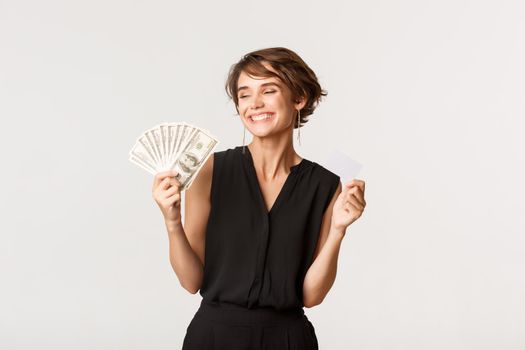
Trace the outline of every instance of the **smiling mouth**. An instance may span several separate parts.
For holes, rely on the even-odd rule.
[[[274,114],[272,113],[264,113],[266,114],[261,114],[254,116],[250,116],[249,119],[254,122],[256,122],[268,120],[272,118]]]

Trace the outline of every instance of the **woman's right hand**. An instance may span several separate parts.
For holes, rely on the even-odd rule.
[[[162,172],[156,174],[154,179],[152,193],[153,191],[153,197],[160,208],[166,222],[172,224],[179,224],[181,221],[181,208],[180,203],[181,197],[180,190],[181,184],[175,177],[178,173],[173,170]]]

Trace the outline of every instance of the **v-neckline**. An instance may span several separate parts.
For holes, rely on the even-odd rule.
[[[303,157],[299,163],[290,167],[290,171],[287,176],[278,194],[269,210],[268,209],[265,201],[260,183],[258,178],[253,160],[252,154],[247,146],[245,145],[247,158],[249,162],[249,169],[258,191],[260,204],[266,215],[268,216],[275,212],[290,184],[293,178],[300,166],[305,163],[306,160]],[[241,153],[243,147],[239,145]]]

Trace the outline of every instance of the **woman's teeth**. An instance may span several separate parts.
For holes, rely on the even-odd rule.
[[[260,114],[262,115],[253,116],[250,118],[254,121],[258,121],[268,119],[273,115],[271,114]]]

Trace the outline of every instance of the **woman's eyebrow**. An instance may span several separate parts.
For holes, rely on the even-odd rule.
[[[279,84],[278,84],[274,82],[268,82],[260,85],[262,86],[260,87],[273,86],[280,87]],[[238,92],[242,90],[249,89],[249,87],[247,86],[242,86],[238,88],[237,91]]]

